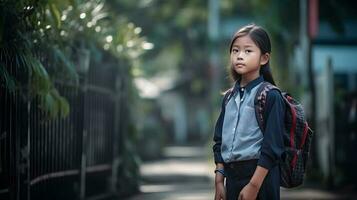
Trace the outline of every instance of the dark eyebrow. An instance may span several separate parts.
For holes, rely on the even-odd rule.
[[[251,47],[253,47],[253,45],[244,45],[244,48]],[[232,48],[234,47],[238,47],[239,49],[239,46],[237,45],[233,45]]]

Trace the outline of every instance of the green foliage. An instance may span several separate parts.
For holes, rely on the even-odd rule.
[[[6,88],[10,91],[19,93],[28,100],[37,100],[39,108],[46,113],[49,120],[59,117],[66,117],[70,112],[70,107],[68,102],[55,87],[55,82],[65,83],[78,88],[81,78],[86,76],[84,68],[92,61],[100,60],[104,56],[109,57],[119,68],[125,81],[124,85],[129,85],[122,101],[125,102],[125,114],[130,113],[134,103],[135,87],[129,84],[135,67],[126,67],[137,65],[140,56],[147,50],[152,48],[153,44],[147,42],[145,38],[141,36],[142,29],[131,22],[121,13],[112,8],[105,0],[0,0],[0,86]],[[120,147],[122,153],[119,174],[120,188],[137,188],[139,159],[135,150],[136,134],[134,119],[128,119],[121,123],[128,127],[123,131],[121,140],[123,143]]]
[[[18,91],[22,96],[32,98],[36,97],[43,99],[39,106],[53,118],[59,116],[65,117],[69,111],[68,102],[56,92],[52,82],[51,76],[44,65],[44,56],[45,51],[41,51],[41,43],[54,44],[51,40],[45,42],[42,37],[44,32],[41,24],[41,20],[45,20],[46,11],[45,10],[49,5],[47,1],[3,1],[1,4],[1,21],[0,25],[1,35],[0,44],[1,84],[11,91]],[[52,17],[58,16],[58,10],[55,5],[52,5]]]
[[[6,68],[1,64],[0,65],[0,74],[2,74],[2,75],[0,80],[5,84],[5,87],[9,89],[9,91],[13,92],[15,89],[15,84],[16,86],[15,79],[11,76],[10,76]]]
[[[207,9],[207,3],[200,1],[166,1],[152,0],[150,1],[112,1],[108,2],[112,7],[128,16],[129,20],[141,27],[145,35],[155,44],[155,48],[143,56],[141,65],[138,69],[136,75],[147,77],[159,76],[175,74],[184,81],[190,81],[192,76],[196,79],[201,79],[204,81],[208,78],[206,66],[208,62],[207,58],[208,52],[207,31],[206,27],[208,14]],[[190,91],[188,87],[186,91]]]
[[[129,23],[124,16],[120,16],[114,12],[101,0],[92,0],[88,1],[74,0],[61,1],[57,0],[20,0],[16,1],[6,0],[0,3],[0,73],[1,85],[12,91],[18,91],[31,98],[37,97],[41,99],[39,107],[49,114],[50,118],[65,117],[69,112],[68,102],[58,92],[52,83],[56,80],[62,80],[78,87],[79,81],[78,68],[81,62],[77,56],[81,49],[89,49],[92,55],[107,51],[113,56],[121,59],[136,60],[144,51],[147,43],[133,23]],[[21,69],[21,74],[17,73]]]

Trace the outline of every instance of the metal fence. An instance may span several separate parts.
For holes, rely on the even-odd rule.
[[[71,111],[68,117],[50,120],[45,117],[45,113],[38,108],[38,99],[30,100],[17,92],[11,92],[0,86],[0,199],[97,199],[114,194],[117,189],[117,174],[120,151],[119,153],[121,127],[125,120],[120,120],[123,91],[122,87],[124,78],[120,74],[113,62],[99,65],[91,64],[87,74],[80,76],[80,87],[75,87],[70,84],[59,81],[56,82],[56,87],[59,91],[69,102]]]

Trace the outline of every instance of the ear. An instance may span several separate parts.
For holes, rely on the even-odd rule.
[[[270,58],[270,54],[268,53],[266,53],[262,55],[261,54],[260,65],[264,65],[267,64]]]

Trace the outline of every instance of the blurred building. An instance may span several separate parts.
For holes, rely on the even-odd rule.
[[[321,170],[323,179],[332,185],[341,186],[349,183],[356,184],[357,172],[354,170],[357,166],[357,157],[353,155],[357,149],[357,120],[356,116],[357,72],[357,20],[347,19],[342,19],[342,32],[338,32],[332,27],[331,23],[324,21],[319,21],[317,35],[311,41],[311,63],[314,75],[314,82],[316,89],[315,99],[316,111],[315,141],[318,165]],[[295,51],[295,62],[296,66],[304,66],[304,58],[302,49],[298,46]]]

